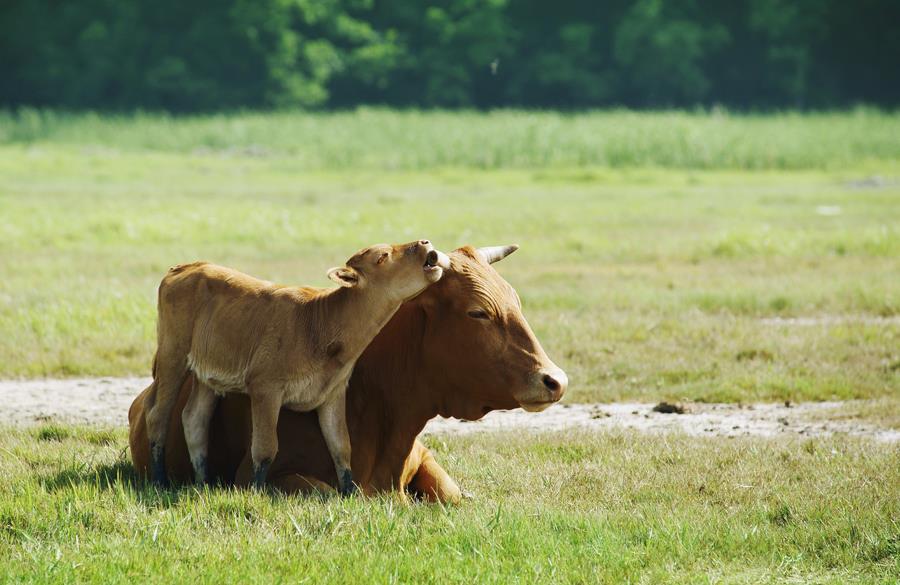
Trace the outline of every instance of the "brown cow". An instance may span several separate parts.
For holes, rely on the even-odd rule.
[[[206,482],[209,425],[219,394],[240,393],[249,395],[252,417],[251,453],[255,484],[261,488],[278,450],[276,427],[282,405],[296,411],[315,411],[339,480],[341,494],[355,490],[351,468],[351,444],[346,422],[345,392],[355,361],[402,304],[439,280],[450,261],[425,239],[406,244],[370,246],[351,257],[344,266],[332,269],[327,275],[341,287],[330,289],[276,285],[221,266],[202,262],[171,268],[159,286],[157,349],[146,417],[154,480],[164,485],[167,480],[164,444],[173,408],[189,372],[194,378],[193,390],[182,414],[184,433],[198,483]]]
[[[550,361],[525,320],[515,290],[489,265],[517,249],[511,246],[479,249],[464,247],[450,254],[451,266],[440,281],[402,307],[358,359],[347,392],[347,419],[351,438],[354,479],[366,493],[399,489],[433,501],[454,502],[460,498],[460,490],[417,438],[428,420],[437,415],[475,420],[494,409],[525,408],[536,412],[559,400],[567,389],[567,375]],[[283,411],[277,427],[281,448],[270,470],[268,484],[290,493],[337,486],[337,478],[314,414]],[[247,484],[251,477],[247,446],[250,433],[250,417],[245,397],[230,395],[221,401],[211,425],[209,465],[216,478],[225,483]],[[167,441],[169,473],[173,478],[188,480],[192,474],[177,414],[186,401],[192,384],[190,378],[182,389]],[[131,455],[138,473],[146,478],[149,464],[144,415],[147,389],[137,397],[129,410]]]

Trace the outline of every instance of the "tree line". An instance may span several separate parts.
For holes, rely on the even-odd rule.
[[[207,111],[249,108],[342,108],[365,104],[411,107],[479,108],[512,107],[573,109],[618,106],[648,108],[722,105],[737,109],[830,108],[866,103],[894,108],[900,101],[900,1],[888,0],[448,0],[2,0],[0,10],[0,106],[60,107],[69,109]]]

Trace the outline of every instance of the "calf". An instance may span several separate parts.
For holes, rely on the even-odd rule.
[[[170,417],[181,387],[188,375],[193,373],[197,382],[182,414],[186,443],[197,481],[206,482],[209,422],[216,405],[216,394],[245,393],[250,398],[253,482],[261,487],[278,449],[276,427],[281,406],[300,411],[315,411],[338,477],[340,493],[352,493],[351,450],[345,412],[345,389],[355,362],[368,344],[403,303],[440,279],[450,261],[425,239],[407,244],[371,246],[350,258],[344,266],[330,270],[328,276],[341,286],[333,290],[275,285],[223,267],[203,262],[173,267],[160,284],[158,303],[158,347],[154,362],[153,381],[149,390],[146,417],[154,481],[167,484],[164,448]]]

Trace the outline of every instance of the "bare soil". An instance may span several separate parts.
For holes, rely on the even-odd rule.
[[[900,443],[900,429],[883,425],[878,417],[862,417],[849,414],[876,410],[880,406],[874,401],[833,402],[733,404],[697,403],[659,405],[654,403],[558,404],[540,413],[529,413],[521,410],[493,412],[475,422],[438,418],[429,422],[424,432],[431,434],[453,434],[486,431],[546,431],[574,428],[603,430],[628,429],[651,433],[677,432],[695,436],[819,437],[839,434],[869,438],[888,443]],[[127,426],[127,410],[133,398],[150,383],[150,378],[95,378],[91,379],[55,379],[0,382],[0,424],[22,426],[53,422],[114,426]]]

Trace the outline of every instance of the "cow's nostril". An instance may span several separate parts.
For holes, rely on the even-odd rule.
[[[426,240],[421,240],[420,239],[419,244],[424,246],[430,244],[430,241]]]
[[[542,377],[543,384],[551,391],[556,392],[560,387],[560,383],[555,379],[551,376],[547,374]]]

